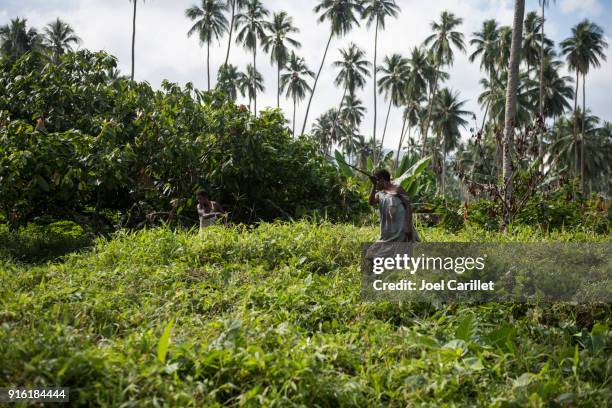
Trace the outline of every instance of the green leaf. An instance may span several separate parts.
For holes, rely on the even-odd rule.
[[[475,324],[475,320],[473,315],[469,314],[464,317],[461,321],[455,332],[455,338],[460,340],[469,341],[474,334],[476,329]]]
[[[401,185],[405,190],[410,189],[412,185],[418,176],[429,164],[431,160],[431,155],[418,161],[399,177],[393,180],[395,184]]]
[[[171,320],[165,327],[157,346],[157,358],[161,363],[165,363],[166,358],[170,341],[171,330],[173,326],[174,320]]]
[[[354,172],[351,168],[347,165],[343,155],[337,150],[335,150],[334,154],[336,162],[341,173],[343,175],[346,177],[355,177]]]
[[[49,192],[50,190],[50,188],[48,184],[44,178],[39,175],[36,175],[35,177],[37,185],[45,192]]]

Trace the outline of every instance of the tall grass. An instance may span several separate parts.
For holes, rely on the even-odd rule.
[[[256,227],[208,228],[202,242],[195,231],[174,231],[164,228],[117,234],[111,239],[98,239],[90,252],[65,256],[60,262],[29,266],[4,260],[0,267],[0,386],[17,385],[25,387],[56,385],[72,387],[71,402],[78,405],[131,406],[224,406],[376,406],[445,405],[484,406],[604,405],[611,400],[610,381],[612,377],[610,307],[499,305],[451,305],[364,303],[359,296],[359,244],[376,238],[374,227],[298,222],[265,224]],[[565,231],[548,235],[525,227],[502,234],[467,228],[456,235],[437,229],[424,229],[422,235],[429,241],[509,241],[608,240],[606,236]]]

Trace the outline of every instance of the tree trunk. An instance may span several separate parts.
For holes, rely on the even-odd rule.
[[[308,117],[311,104],[316,87],[320,74],[324,65],[329,46],[333,37],[333,31],[330,30],[330,34],[325,50],[323,58],[315,79],[307,107],[304,121],[301,133],[303,135],[307,124]]]
[[[133,11],[133,30],[132,34],[131,63],[131,79],[133,82],[134,78],[135,55],[135,40],[136,20],[137,4],[137,0],[132,0],[134,4]]]
[[[235,10],[236,0],[233,0],[231,4],[231,15],[230,26],[228,44],[224,65],[227,65],[229,58],[230,51],[232,38],[234,22],[235,20]]]
[[[574,119],[573,128],[574,150],[574,176],[577,177],[579,172],[578,153],[577,125],[578,124],[577,119],[578,121],[577,103],[579,87],[579,72],[576,68],[576,82],[574,104]]]
[[[545,123],[544,113],[543,112],[544,102],[543,97],[544,99],[544,41],[545,5],[545,1],[541,1],[542,13],[541,36],[540,59],[540,81],[539,88],[539,112],[542,119],[543,123]],[[544,135],[543,130],[544,129],[540,128],[540,132],[539,147],[538,151],[539,153],[539,157],[541,161],[540,168],[543,172],[544,164],[543,166],[544,148]]]
[[[281,68],[280,67],[280,63],[277,62],[277,108],[279,108],[280,104],[280,72]]]
[[[512,160],[513,136],[515,124],[518,82],[523,24],[525,0],[515,0],[515,6],[509,69],[508,76],[508,83],[506,93],[505,120],[504,127],[503,162],[503,174],[504,186],[503,191],[504,195],[503,204],[503,227],[505,228],[510,224],[512,215],[510,207],[513,199],[512,178]]]
[[[256,76],[257,72],[256,67],[256,58],[257,42],[255,39],[255,45],[253,51],[253,68],[252,83],[254,95],[254,109],[253,111],[254,117],[257,117],[257,97]]]
[[[581,165],[581,190],[584,195],[585,191],[585,149],[586,145],[585,130],[586,112],[585,99],[585,79],[586,75],[584,73],[582,76],[582,89],[583,97],[582,120],[581,143],[581,157],[580,161]]]
[[[377,44],[378,32],[379,20],[377,15],[376,21],[375,32],[374,54],[373,67],[373,78],[374,100],[374,119],[373,126],[372,143],[373,151],[372,149],[373,158],[373,162],[376,163],[376,151],[375,147],[376,143],[377,114],[377,89],[376,76]]]
[[[296,97],[294,94],[293,99],[293,113],[292,130],[292,134],[295,139],[295,127],[296,109]]]
[[[443,197],[445,194],[445,190],[446,162],[446,158],[447,152],[445,140],[444,139],[443,146],[443,153],[442,172],[441,178],[442,192]]]
[[[392,106],[392,101],[390,98],[388,109],[386,116],[385,124],[382,137],[381,140],[381,155],[382,155],[384,147],[383,145],[386,133],[387,126],[391,108]],[[373,162],[376,164],[376,161]]]
[[[406,122],[406,116],[404,115],[402,127],[400,134],[400,138],[396,155],[395,164],[395,169],[397,169],[399,162],[399,156],[403,142],[404,133]]]
[[[438,73],[439,68],[438,64],[435,68],[434,82],[429,103],[428,112],[426,123],[422,126],[424,130],[422,133],[422,137],[421,158],[423,158],[425,154],[425,146],[430,123],[432,114],[433,104],[437,91],[437,87]]]
[[[210,41],[208,41],[207,44],[207,86],[209,92],[210,90],[210,47]]]

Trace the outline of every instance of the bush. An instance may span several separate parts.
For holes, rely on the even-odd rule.
[[[115,59],[106,54],[81,51],[63,56],[59,64],[48,63],[39,56],[29,53],[14,63],[1,62],[0,83],[0,213],[14,227],[26,225],[36,215],[49,214],[71,219],[91,213],[100,218],[105,209],[123,212],[127,226],[146,219],[147,214],[156,213],[166,220],[189,224],[195,220],[195,191],[204,186],[230,212],[233,222],[251,222],[316,214],[333,219],[348,219],[361,213],[366,207],[356,188],[347,187],[329,162],[319,155],[314,145],[305,139],[292,139],[280,111],[264,111],[256,118],[217,92],[203,93],[188,84],[183,88],[165,81],[160,91],[155,91],[147,84],[109,78],[107,72],[116,65]],[[38,114],[45,114],[48,133],[36,131],[28,123]]]

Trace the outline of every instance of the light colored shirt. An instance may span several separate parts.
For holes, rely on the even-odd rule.
[[[392,194],[385,191],[378,191],[375,196],[378,202],[380,215],[380,236],[377,242],[404,242],[406,239],[406,210],[401,200],[397,194]]]

